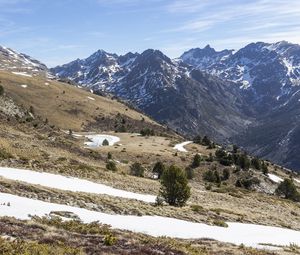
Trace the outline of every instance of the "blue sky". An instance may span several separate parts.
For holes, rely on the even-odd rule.
[[[300,43],[300,0],[156,0],[0,0],[0,44],[35,57],[45,63],[50,67],[68,62],[77,58],[83,58],[100,49],[119,54],[123,54],[129,51],[140,52],[148,48],[159,49],[172,58],[180,56],[187,49],[198,47],[204,47],[207,43],[219,50],[226,48],[237,49],[251,42],[259,41],[272,42],[286,40],[295,43]]]

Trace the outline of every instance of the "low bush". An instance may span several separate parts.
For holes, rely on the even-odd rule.
[[[13,155],[5,150],[6,149],[1,149],[0,147],[0,160],[9,159],[9,158],[13,158]]]
[[[106,167],[107,170],[114,171],[114,172],[117,171],[117,167],[115,163],[115,162],[110,160],[110,161],[107,162]]]
[[[0,85],[0,95],[1,97],[4,93],[4,89],[2,85]]]
[[[115,244],[117,242],[117,238],[111,234],[107,234],[106,236],[105,234],[104,241],[103,239],[105,245],[107,246],[111,246]]]
[[[296,186],[295,185],[291,179],[284,179],[284,181],[279,184],[275,192],[278,196],[284,196],[284,198],[292,200],[298,202],[300,201],[300,194],[297,190]]]
[[[144,173],[145,169],[144,168],[140,163],[137,162],[135,163],[130,166],[130,174],[134,176],[140,177],[144,177]]]
[[[254,186],[252,185],[257,185],[261,182],[260,181],[258,178],[254,177],[250,177],[246,178],[241,178],[237,180],[235,185],[237,186],[235,187],[239,187],[244,188],[249,190]]]
[[[206,181],[216,183],[221,183],[221,179],[219,174],[217,170],[209,170],[205,172],[204,172],[203,176],[203,180]]]
[[[222,220],[214,220],[213,223],[214,225],[222,227],[226,227],[227,229],[228,225],[228,224]]]

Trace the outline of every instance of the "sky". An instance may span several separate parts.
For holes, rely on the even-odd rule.
[[[273,42],[284,40],[294,43],[300,43],[300,0],[294,0],[156,0],[0,0],[0,45],[9,47],[20,52],[25,53],[41,61],[50,67],[66,63],[78,58],[86,58],[100,48],[110,53],[124,54],[130,51],[135,52],[141,52],[149,48],[159,49],[171,58],[179,57],[186,50],[198,47],[202,48],[208,44],[218,50],[227,49],[238,49],[249,43],[258,41]]]

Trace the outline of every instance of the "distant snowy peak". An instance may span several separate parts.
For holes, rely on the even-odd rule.
[[[103,50],[99,50],[85,59],[78,59],[67,64],[53,68],[51,69],[52,73],[59,77],[64,78],[68,78],[84,86],[89,87],[97,85],[100,87],[105,87],[105,84],[109,83],[111,84],[116,82],[125,75],[132,66],[133,63],[138,55],[137,53],[128,53],[123,56],[119,56],[115,54],[108,53]]]
[[[209,73],[234,82],[239,83],[241,88],[257,87],[261,84],[269,83],[275,80],[280,83],[282,92],[287,91],[286,87],[290,87],[300,85],[300,46],[284,41],[273,43],[273,44],[261,42],[251,43],[236,52],[230,50],[216,51],[208,45],[203,49],[192,49],[184,53],[180,58],[184,62]]]
[[[180,58],[182,61],[186,63],[194,66],[198,68],[205,68],[209,66],[218,62],[224,61],[227,58],[232,55],[234,50],[227,50],[217,51],[214,49],[209,46],[211,45],[207,45],[206,47],[202,49],[198,48],[192,49],[184,53]]]
[[[37,60],[36,60],[25,54],[21,53],[19,53],[9,48],[4,47],[0,45],[0,70],[22,72],[29,74],[36,74],[43,73],[47,72],[47,67],[43,64]]]
[[[92,88],[95,91],[105,91],[117,94],[123,98],[133,100],[140,106],[138,98],[143,97],[147,97],[155,90],[161,88],[175,87],[176,79],[185,75],[187,71],[183,64],[172,60],[158,50],[149,49],[139,54],[130,52],[124,55],[120,56],[100,50],[96,52],[87,58],[82,60],[78,59],[68,64],[51,69],[52,73],[61,78],[68,78],[86,87]]]

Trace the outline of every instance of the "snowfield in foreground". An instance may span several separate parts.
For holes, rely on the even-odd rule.
[[[148,234],[154,236],[164,236],[187,239],[194,238],[209,238],[224,242],[230,242],[238,245],[242,243],[247,246],[262,248],[261,243],[286,246],[291,244],[300,245],[300,232],[288,229],[251,224],[235,223],[228,223],[228,228],[207,225],[200,223],[195,223],[171,218],[156,216],[135,216],[113,215],[92,211],[86,209],[51,203],[41,201],[4,193],[0,193],[0,216],[10,216],[22,219],[29,219],[29,215],[43,216],[53,211],[66,211],[75,213],[83,222],[87,223],[97,221],[104,224],[108,224],[115,228]],[[9,201],[10,206],[6,206]]]
[[[96,135],[85,135],[85,137],[89,139],[89,141],[84,143],[88,148],[95,148],[103,146],[103,144],[102,146],[104,140],[107,140],[109,144],[109,146],[113,146],[116,143],[120,141],[120,138],[115,136],[98,134],[94,134]]]
[[[187,150],[183,147],[194,142],[191,141],[187,141],[179,144],[177,144],[172,148],[181,152],[187,152]]]
[[[104,194],[112,196],[138,200],[150,203],[152,202],[154,203],[157,197],[152,195],[141,194],[135,193],[113,188],[109,186],[92,182],[87,180],[71,177],[67,177],[60,175],[53,174],[44,172],[38,172],[29,170],[25,170],[12,168],[0,167],[0,176],[9,179],[17,181],[22,181],[27,183],[34,184],[57,189],[78,192],[83,192],[99,194]]]

